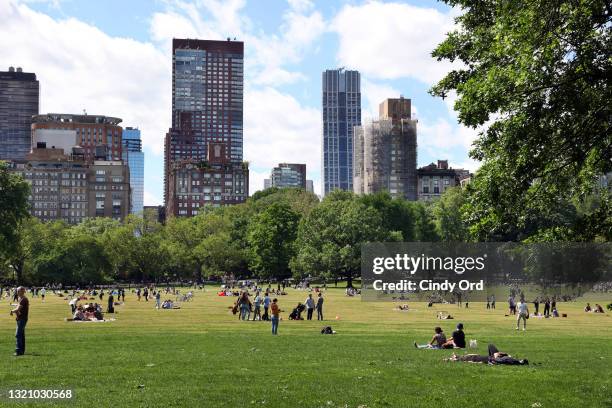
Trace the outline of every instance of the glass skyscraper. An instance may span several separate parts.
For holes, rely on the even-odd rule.
[[[353,191],[353,126],[361,126],[361,108],[360,75],[358,71],[346,71],[341,68],[334,70],[325,70],[322,75],[322,117],[323,121],[322,138],[322,194],[325,195],[336,189]]]
[[[24,160],[31,148],[31,130],[32,116],[39,114],[39,83],[34,73],[23,72],[21,68],[10,67],[8,72],[0,72],[0,160]]]
[[[126,127],[123,132],[122,146],[123,144],[122,157],[124,163],[128,164],[130,175],[131,199],[131,206],[130,213],[137,214],[142,214],[143,210],[144,192],[144,154],[142,151],[141,134],[139,129],[130,127]]]

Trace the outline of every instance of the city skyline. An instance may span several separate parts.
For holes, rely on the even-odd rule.
[[[245,42],[244,159],[250,162],[250,193],[260,189],[271,168],[280,162],[306,162],[317,193],[321,194],[321,98],[320,75],[323,70],[344,67],[362,72],[362,120],[376,116],[378,103],[383,99],[404,96],[412,99],[419,123],[419,167],[441,158],[448,158],[454,167],[466,167],[473,171],[477,166],[467,158],[468,145],[477,132],[457,126],[455,114],[449,111],[453,98],[435,99],[427,94],[428,87],[448,69],[429,57],[429,52],[452,26],[453,10],[441,4],[368,2],[349,5],[344,3],[299,1],[267,2],[266,15],[250,2],[208,2],[194,7],[191,13],[177,3],[157,4],[136,1],[125,8],[112,1],[104,6],[106,13],[96,13],[96,6],[89,4],[79,7],[64,1],[32,3],[11,0],[0,6],[0,17],[8,23],[1,30],[11,30],[19,40],[18,47],[0,47],[0,57],[10,65],[21,66],[25,71],[36,73],[41,85],[41,112],[101,112],[123,118],[125,123],[142,129],[143,149],[146,155],[144,205],[154,205],[163,203],[163,137],[170,121],[170,51],[172,38],[184,37],[201,39],[224,40],[229,36]],[[60,58],[46,58],[39,54],[40,41],[27,30],[38,25],[50,35],[49,41],[66,56],[81,61],[78,67]],[[379,42],[395,38],[415,44],[412,51],[386,50]],[[104,54],[106,70],[93,65],[96,59],[85,51],[84,41],[93,42]],[[402,16],[418,25],[418,30],[390,28],[384,22]],[[378,35],[364,39],[355,27],[367,16]],[[106,16],[110,13],[119,16],[116,21]],[[371,58],[362,58],[364,54],[372,52]]]

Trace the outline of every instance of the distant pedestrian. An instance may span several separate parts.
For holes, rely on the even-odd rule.
[[[254,312],[253,321],[262,319],[261,314],[261,306],[262,300],[259,292],[256,292],[256,295],[254,301]]]
[[[540,302],[538,297],[536,297],[533,302],[535,311],[535,312],[536,317],[539,313],[539,306]]]
[[[40,291],[41,298],[43,303],[45,302],[46,289],[43,287]]]
[[[495,297],[494,293],[491,297],[491,309],[495,309],[496,307],[495,308],[496,303]]]
[[[321,293],[319,293],[316,306],[317,312],[317,320],[324,320],[323,317],[323,308],[324,298],[323,298]]]
[[[110,292],[108,298],[108,302],[107,313],[113,313],[114,315],[114,297],[112,292]]]
[[[141,300],[141,291],[139,287],[136,292],[138,302],[139,301]]]
[[[548,317],[550,313],[550,300],[547,298],[546,297],[544,304],[544,316]]]
[[[270,307],[271,311],[272,335],[277,335],[279,322],[280,318],[280,309],[278,305],[277,300],[275,297],[272,302]]]
[[[312,320],[313,312],[315,307],[315,303],[313,297],[312,299],[312,294],[309,294],[308,297],[305,302],[305,305],[307,309],[307,320]]]
[[[490,303],[490,298],[488,295],[486,298],[487,303],[486,304],[486,309],[489,310],[491,308]]]
[[[24,354],[26,346],[25,329],[28,320],[29,312],[29,300],[25,297],[26,289],[20,286],[16,291],[18,298],[18,304],[16,308],[10,311],[10,315],[16,315],[16,343],[15,356],[20,356]]]
[[[158,290],[155,296],[156,302],[156,309],[160,309],[161,307],[161,292],[159,291]]]
[[[522,319],[523,321],[523,331],[527,330],[526,329],[526,321],[529,317],[529,312],[527,304],[522,298],[517,305],[518,310],[517,323],[516,330],[519,330],[520,322]]]
[[[266,321],[270,319],[269,315],[268,313],[271,302],[271,300],[267,291],[266,292],[263,300],[264,312],[262,319]]]

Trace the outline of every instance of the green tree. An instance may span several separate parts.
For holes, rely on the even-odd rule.
[[[29,206],[28,201],[29,190],[29,185],[18,175],[9,171],[7,163],[0,161],[0,259],[6,259],[14,257],[19,245],[19,226],[23,219],[29,216],[28,210]],[[18,283],[22,283],[22,277],[21,270],[18,268],[14,270],[17,272],[16,278]]]
[[[369,242],[376,242],[396,240],[400,238],[383,228],[381,216],[378,211],[354,199],[343,199],[352,196],[344,193],[333,193],[328,197],[307,216],[301,220],[298,230],[298,236],[296,242],[297,254],[291,262],[291,268],[295,276],[302,277],[309,275],[330,279],[341,278],[346,278],[348,286],[352,286],[352,280],[360,273],[361,261],[361,244]]]
[[[402,241],[414,241],[415,237],[415,216],[412,204],[406,200],[400,199],[393,199],[389,193],[384,192],[379,193],[359,196],[358,200],[367,206],[375,209],[380,213],[383,227],[387,230],[400,232]]]
[[[484,163],[476,175],[467,198],[467,211],[473,235],[477,240],[519,240],[531,227],[532,215],[546,212],[560,201],[583,200],[592,193],[597,176],[612,171],[612,104],[612,88],[609,81],[612,76],[612,8],[609,1],[601,0],[539,2],[527,0],[504,1],[444,0],[447,4],[461,9],[463,13],[456,19],[459,26],[432,52],[435,58],[461,63],[432,88],[432,94],[445,97],[456,91],[457,99],[454,105],[461,123],[472,128],[482,127],[470,156]],[[596,211],[586,215],[583,223],[597,229],[602,215]],[[569,237],[581,239],[580,230],[571,226]],[[603,230],[590,230],[588,234],[603,234]],[[609,207],[605,216],[610,217]]]
[[[439,241],[440,238],[436,231],[436,226],[434,222],[434,217],[431,203],[415,202],[417,203],[413,203],[413,207],[415,218],[415,240],[419,242],[434,242]]]
[[[248,227],[248,237],[250,260],[250,266],[260,278],[268,278],[284,279],[290,276],[289,263],[294,255],[294,244],[297,234],[298,225],[300,218],[298,214],[292,210],[289,204],[275,203],[253,217]]]
[[[440,199],[436,201],[433,207],[433,213],[435,217],[436,229],[441,241],[468,242],[470,237],[468,227],[462,217],[462,208],[465,203],[465,195],[463,190],[457,186],[446,190]]]

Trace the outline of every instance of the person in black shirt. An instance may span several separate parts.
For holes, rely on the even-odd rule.
[[[458,322],[456,329],[452,334],[452,337],[445,343],[443,348],[465,348],[466,346],[465,335],[463,331],[463,324]]]
[[[19,300],[16,308],[10,311],[11,316],[16,315],[16,345],[15,356],[22,356],[25,352],[25,328],[28,320],[29,312],[29,300],[25,297],[26,289],[23,287],[19,287],[16,291]]]

